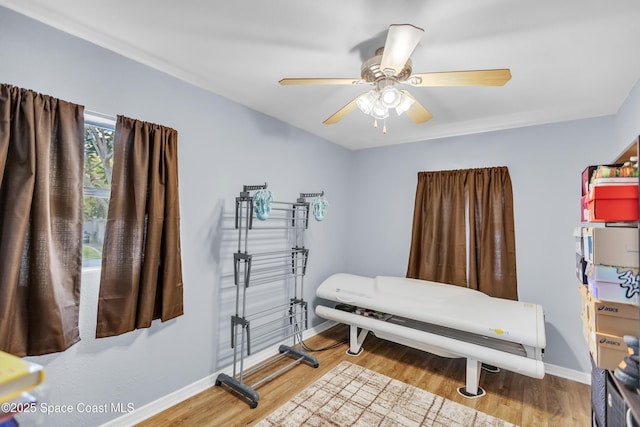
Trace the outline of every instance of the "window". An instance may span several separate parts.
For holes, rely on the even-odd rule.
[[[115,120],[91,114],[85,114],[84,152],[83,205],[83,247],[82,251],[83,267],[100,266],[101,262],[103,242],[107,216],[113,166],[113,154],[115,130]]]

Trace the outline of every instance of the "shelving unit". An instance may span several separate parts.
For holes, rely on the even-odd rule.
[[[594,411],[602,413],[603,408],[607,415],[599,414],[605,418],[599,427],[612,427],[620,425],[632,425],[627,423],[631,415],[635,421],[640,420],[640,394],[637,387],[635,390],[627,387],[615,377],[612,371],[603,370],[593,365],[592,380],[592,390],[596,389],[600,390],[592,394],[592,406]],[[628,161],[633,155],[637,157],[640,150],[640,137],[637,137],[611,164],[622,164]],[[625,405],[620,404],[618,408],[615,403],[615,397],[618,393],[623,400]],[[640,242],[640,227],[638,222],[627,224],[635,226],[638,230],[638,236]],[[594,414],[594,421],[593,425],[597,425],[595,421],[597,417]],[[640,211],[640,197],[639,198],[639,213]],[[640,196],[640,184],[639,186],[639,195]],[[610,391],[610,387],[615,388]],[[640,383],[636,386],[640,387]]]
[[[301,193],[297,202],[285,202],[271,201],[271,215],[259,224],[254,219],[254,200],[251,193],[258,190],[266,190],[267,184],[263,185],[246,186],[236,199],[235,214],[235,227],[238,231],[238,246],[234,258],[234,281],[236,288],[235,313],[231,318],[231,346],[233,350],[233,375],[220,374],[215,382],[216,386],[224,385],[248,399],[251,408],[258,407],[259,396],[255,388],[296,365],[303,362],[316,368],[320,365],[316,358],[302,351],[302,331],[308,328],[308,306],[303,297],[303,291],[309,251],[304,245],[304,233],[309,223],[309,203],[306,199],[323,193]],[[281,230],[288,235],[288,248],[255,252],[249,250],[252,232],[257,230]],[[256,366],[245,369],[245,357],[252,354],[252,346],[292,339],[292,345],[280,345],[278,355]],[[268,287],[267,291],[282,293],[283,303],[256,310],[248,308],[248,302],[257,300],[258,295],[251,290]],[[250,384],[245,382],[247,376],[255,374],[285,357],[294,359],[289,363]]]
[[[635,420],[640,420],[640,394],[638,390],[631,390],[623,385],[618,379],[611,375],[618,388],[624,400],[627,404]],[[640,151],[640,136],[633,141],[621,155],[616,158],[615,163],[622,163],[629,160],[630,157],[639,155]],[[640,214],[640,176],[639,178],[639,212]],[[640,242],[640,226],[637,223],[639,240]]]

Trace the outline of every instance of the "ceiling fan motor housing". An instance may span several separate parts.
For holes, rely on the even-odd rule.
[[[361,75],[362,79],[368,82],[373,83],[383,79],[391,77],[397,81],[405,81],[411,76],[412,70],[412,64],[410,59],[408,59],[403,68],[399,72],[392,76],[387,76],[380,67],[384,47],[380,47],[375,51],[375,56],[365,61],[361,67]]]

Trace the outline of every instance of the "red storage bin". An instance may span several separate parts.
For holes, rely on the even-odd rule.
[[[638,185],[597,185],[592,187],[587,197],[588,221],[595,222],[638,221]]]

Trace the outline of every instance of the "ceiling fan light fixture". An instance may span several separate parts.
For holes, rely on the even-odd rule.
[[[384,119],[388,117],[389,113],[388,108],[384,107],[384,106],[379,98],[375,103],[370,113],[370,115],[376,119]]]
[[[401,98],[398,104],[395,108],[395,110],[398,116],[399,116],[403,113],[409,110],[414,103],[415,101],[412,97],[408,96],[405,94],[400,92],[400,96]]]
[[[364,114],[371,115],[374,106],[378,99],[379,95],[376,90],[371,90],[365,94],[357,99],[356,104],[357,106]]]
[[[402,99],[402,95],[399,90],[394,87],[390,85],[383,88],[380,93],[380,101],[382,106],[386,108],[395,108],[401,103]]]

